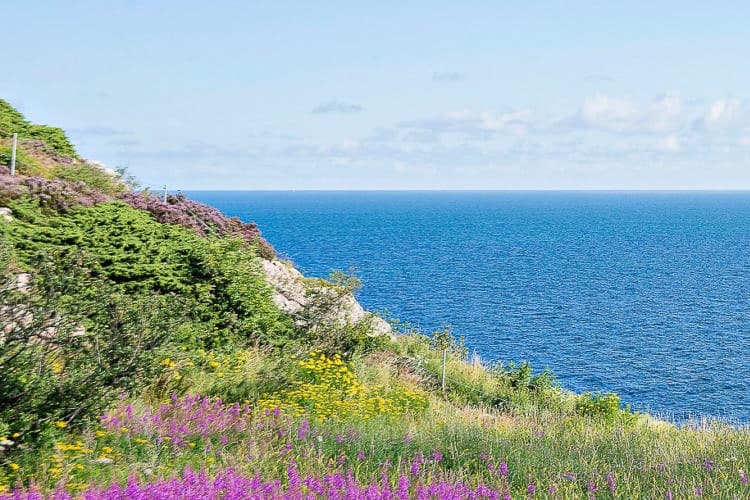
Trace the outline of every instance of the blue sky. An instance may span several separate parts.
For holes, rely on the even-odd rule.
[[[34,121],[65,127],[83,156],[127,168],[147,185],[191,189],[750,189],[750,35],[747,28],[750,6],[748,2],[444,2],[341,2],[45,1],[17,2],[5,10],[2,37],[8,42],[1,58],[0,94]]]

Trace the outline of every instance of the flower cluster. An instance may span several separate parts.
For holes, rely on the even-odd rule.
[[[85,183],[38,177],[9,176],[0,174],[0,203],[5,204],[14,199],[26,196],[38,201],[41,206],[58,211],[65,211],[78,206],[90,207],[98,203],[112,201],[109,197],[89,187]]]
[[[143,192],[124,192],[119,199],[136,209],[148,211],[161,223],[176,224],[191,229],[201,236],[215,235],[222,236],[237,236],[248,242],[253,242],[258,244],[261,255],[267,258],[272,258],[276,255],[273,248],[261,235],[260,231],[255,223],[244,223],[239,218],[226,216],[217,209],[208,205],[187,199],[184,195],[168,196],[166,201],[159,197]]]
[[[474,489],[459,482],[440,480],[417,482],[404,475],[393,486],[388,482],[377,482],[373,484],[364,484],[356,480],[352,474],[334,473],[321,478],[301,476],[294,465],[289,465],[285,481],[274,479],[264,481],[260,476],[245,477],[228,468],[212,478],[205,473],[196,473],[189,469],[185,470],[180,478],[167,479],[141,484],[132,477],[124,487],[114,483],[107,488],[90,488],[82,492],[82,496],[88,500],[112,500],[126,498],[133,500],[143,500],[157,498],[178,498],[189,500],[226,498],[231,500],[266,498],[305,499],[314,498],[376,499],[381,498],[403,499],[414,498],[490,498],[495,499],[504,497],[500,492],[481,485]],[[0,496],[2,500],[41,500],[45,497],[35,492],[19,492],[9,496]],[[63,490],[58,490],[53,497],[57,500],[71,500],[75,497]]]
[[[382,386],[368,386],[359,382],[357,377],[338,354],[330,357],[319,351],[312,351],[306,360],[300,360],[297,364],[301,369],[300,380],[295,380],[291,389],[284,390],[258,402],[259,406],[267,411],[282,409],[286,412],[295,415],[310,414],[322,420],[360,419],[367,420],[376,415],[398,416],[408,411],[419,411],[427,408],[427,398],[421,390],[414,390],[401,386],[394,388]]]

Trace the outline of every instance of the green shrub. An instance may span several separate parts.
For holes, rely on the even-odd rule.
[[[76,165],[58,165],[54,171],[54,176],[61,179],[76,182],[83,182],[89,187],[109,196],[114,196],[126,190],[127,186],[118,174],[111,174],[100,168],[94,165],[84,163]]]
[[[50,148],[60,155],[75,158],[77,155],[74,147],[67,137],[64,131],[60,128],[43,125],[31,125],[28,129],[28,135],[22,137],[40,140],[44,141]]]
[[[576,413],[585,416],[601,418],[610,421],[626,419],[627,420],[634,416],[630,411],[629,406],[621,410],[621,399],[617,394],[610,392],[585,392],[576,397]]]
[[[28,121],[24,116],[10,105],[7,101],[0,99],[0,137],[8,137],[15,133],[22,139],[31,139],[42,140],[53,150],[58,154],[69,157],[77,157],[75,149],[63,130],[59,128],[33,124]]]
[[[101,203],[89,208],[77,207],[65,213],[44,213],[36,200],[15,201],[11,206],[18,221],[0,227],[15,244],[18,257],[30,269],[36,255],[53,250],[69,254],[81,248],[91,259],[89,265],[92,273],[108,282],[118,291],[136,296],[154,294],[172,294],[180,297],[180,303],[187,311],[187,318],[173,334],[188,346],[211,348],[232,343],[281,343],[293,335],[293,323],[273,304],[270,286],[266,283],[259,259],[248,244],[238,238],[202,238],[189,229],[178,225],[158,223],[148,212],[135,209],[121,202]]]
[[[90,275],[88,261],[82,253],[65,256],[51,254],[43,255],[34,263],[37,270],[26,286],[19,286],[7,258],[0,274],[0,324],[5,325],[5,335],[0,347],[0,420],[11,429],[32,438],[41,435],[53,423],[76,424],[96,416],[120,394],[145,385],[153,375],[156,364],[152,361],[168,340],[170,331],[179,320],[172,298],[156,295],[132,297],[113,289],[111,285]]]

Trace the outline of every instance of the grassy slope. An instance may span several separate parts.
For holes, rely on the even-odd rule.
[[[750,433],[718,424],[682,429],[619,409],[619,400],[576,396],[556,387],[547,377],[532,377],[524,367],[492,370],[467,362],[462,347],[443,334],[431,339],[409,331],[394,342],[342,344],[342,360],[315,352],[316,337],[300,330],[291,331],[257,279],[252,249],[219,240],[205,240],[182,228],[160,224],[151,216],[115,202],[60,211],[42,207],[26,195],[11,202],[19,220],[10,224],[0,222],[0,237],[14,245],[17,263],[28,266],[40,251],[83,249],[94,259],[88,265],[116,288],[132,294],[170,293],[191,301],[189,310],[196,311],[151,361],[150,377],[121,400],[110,400],[102,420],[93,418],[57,425],[51,416],[38,437],[16,436],[13,419],[4,422],[6,439],[14,442],[0,456],[0,487],[26,487],[32,482],[44,490],[59,488],[73,493],[133,477],[143,483],[178,474],[186,467],[207,471],[209,478],[230,468],[245,476],[281,480],[281,487],[295,491],[297,474],[307,479],[304,492],[316,491],[315,479],[351,475],[354,482],[395,489],[406,480],[413,495],[420,486],[438,491],[440,482],[485,485],[502,495],[522,498],[531,494],[556,498],[639,498],[690,497],[699,493],[712,498],[746,498],[750,492],[742,476],[750,467]],[[450,346],[447,394],[441,394],[439,383],[442,347]],[[44,170],[27,172],[54,177],[61,167],[51,155],[35,160]]]

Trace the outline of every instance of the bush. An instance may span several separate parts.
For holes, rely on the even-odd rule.
[[[293,323],[273,304],[270,286],[266,283],[259,259],[248,245],[239,238],[203,238],[182,226],[158,223],[148,212],[136,210],[121,202],[101,203],[89,208],[79,207],[64,213],[45,214],[40,208],[41,198],[30,201],[18,201],[11,206],[17,219],[13,224],[0,225],[0,229],[15,243],[18,256],[23,264],[32,269],[35,255],[52,250],[70,254],[81,248],[87,252],[92,273],[109,282],[115,290],[137,296],[156,293],[177,295],[189,318],[175,330],[174,335],[190,346],[211,348],[232,343],[281,343],[293,334]]]
[[[28,284],[19,284],[17,276],[11,272],[10,259],[4,258],[0,291],[0,324],[5,325],[3,341],[0,345],[0,420],[13,430],[33,439],[54,422],[60,422],[59,427],[87,420],[98,414],[122,392],[127,392],[146,384],[153,374],[152,359],[169,338],[169,334],[177,320],[171,298],[156,295],[132,297],[111,289],[110,285],[91,276],[87,260],[81,253],[63,257],[49,253],[34,263],[38,273],[30,277]]]
[[[617,394],[609,392],[586,392],[579,395],[576,399],[576,413],[585,416],[601,418],[608,421],[623,420],[629,420],[635,416],[627,405],[625,409],[621,409],[621,399]]]
[[[68,157],[77,157],[75,149],[63,130],[59,128],[32,124],[19,112],[10,105],[7,101],[0,99],[0,137],[8,137],[17,132],[19,138],[26,139],[35,139],[44,141],[50,148],[60,155]]]
[[[54,175],[56,178],[77,183],[81,182],[85,183],[87,187],[109,196],[115,196],[121,193],[127,189],[126,184],[118,174],[108,172],[99,166],[85,163],[74,165],[59,165],[55,168]]]

